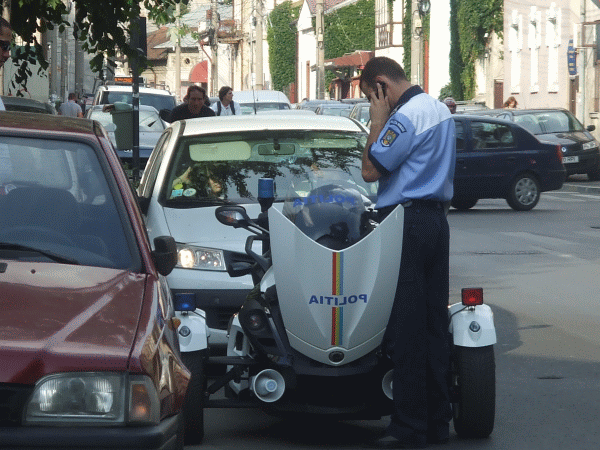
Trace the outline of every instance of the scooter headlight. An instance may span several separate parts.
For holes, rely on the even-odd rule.
[[[222,250],[201,247],[185,244],[177,244],[178,258],[177,266],[176,267],[188,269],[219,271],[226,271],[226,268],[224,260],[224,255]]]

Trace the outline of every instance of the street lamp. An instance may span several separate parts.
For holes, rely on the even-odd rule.
[[[428,14],[431,8],[431,5],[430,0],[419,0],[418,8],[420,16],[424,16]]]

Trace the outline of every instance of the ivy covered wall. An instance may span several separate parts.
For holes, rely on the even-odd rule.
[[[297,29],[294,23],[298,18],[301,6],[293,7],[291,1],[286,1],[276,6],[270,14],[267,27],[267,40],[269,47],[269,65],[273,87],[273,90],[287,91],[289,84],[295,81],[296,59],[296,35]]]
[[[503,0],[451,0],[451,16],[450,20],[451,28],[450,72],[452,93],[457,100],[470,100],[476,95],[475,69],[475,63],[484,53],[488,38],[494,33],[498,34],[502,40],[503,34]]]

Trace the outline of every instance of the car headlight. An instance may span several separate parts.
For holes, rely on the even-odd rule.
[[[160,415],[159,404],[157,392],[149,377],[114,373],[92,372],[88,373],[65,373],[49,375],[39,380],[35,387],[33,395],[26,408],[25,423],[31,425],[103,425],[110,426],[128,424],[158,424]]]
[[[591,142],[584,143],[582,146],[583,150],[588,150],[594,148],[598,146],[598,143],[595,141],[589,141]]]
[[[220,271],[226,271],[223,251],[221,250],[206,248],[183,244],[177,244],[178,258],[177,267],[189,269]]]

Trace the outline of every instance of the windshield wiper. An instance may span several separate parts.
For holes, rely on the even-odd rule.
[[[226,205],[236,205],[237,203],[230,200],[215,197],[211,198],[207,197],[197,198],[187,201],[177,201],[173,199],[169,200],[166,204],[170,207],[177,208],[192,208],[200,206]]]
[[[0,242],[0,249],[12,250],[30,252],[34,252],[42,255],[56,262],[66,264],[77,265],[81,264],[77,260],[73,259],[51,252],[19,244],[14,243],[10,243]]]

